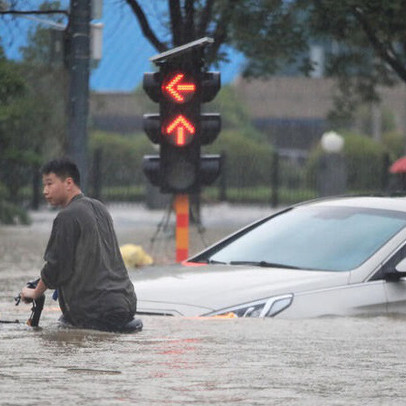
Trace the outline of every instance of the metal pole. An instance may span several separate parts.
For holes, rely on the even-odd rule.
[[[189,248],[189,196],[186,194],[177,194],[175,198],[176,224],[176,262],[182,262],[188,258]]]
[[[272,159],[271,180],[271,184],[272,188],[271,197],[271,207],[275,208],[278,206],[279,202],[279,155],[278,151],[274,150]]]
[[[70,15],[68,31],[69,41],[68,67],[69,71],[68,123],[67,140],[67,154],[78,166],[81,176],[81,181],[82,190],[87,191],[88,165],[88,137],[87,130],[89,95],[89,76],[90,54],[90,30],[91,8],[91,0],[71,0],[70,5]]]

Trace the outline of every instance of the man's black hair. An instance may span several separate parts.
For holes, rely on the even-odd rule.
[[[80,187],[80,174],[77,165],[72,161],[66,158],[62,158],[60,159],[55,159],[50,161],[43,166],[41,171],[42,175],[46,175],[52,173],[53,173],[58,177],[64,180],[69,177],[71,177],[76,185]]]

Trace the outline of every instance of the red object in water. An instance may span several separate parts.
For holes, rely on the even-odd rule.
[[[396,174],[397,173],[406,173],[406,156],[404,156],[395,161],[390,167],[389,169],[390,173]]]

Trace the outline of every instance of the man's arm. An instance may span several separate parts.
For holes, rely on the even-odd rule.
[[[80,226],[73,215],[69,213],[61,211],[55,219],[53,225],[51,235],[44,256],[45,264],[42,269],[40,275],[41,279],[46,286],[51,289],[55,289],[69,281],[73,273],[75,260],[76,246],[80,236]]]
[[[35,300],[39,298],[47,289],[47,287],[44,282],[40,279],[35,289],[30,288],[28,287],[24,287],[21,292],[21,299],[26,303],[30,302],[31,300]]]

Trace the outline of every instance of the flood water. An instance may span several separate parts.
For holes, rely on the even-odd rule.
[[[49,223],[27,227],[0,227],[0,320],[20,320],[21,324],[0,324],[0,405],[54,405],[59,404],[138,405],[406,405],[406,317],[328,318],[292,321],[273,319],[246,319],[234,320],[143,317],[144,331],[134,334],[118,334],[58,328],[59,309],[48,293],[39,328],[34,330],[24,324],[30,313],[30,305],[15,306],[13,298],[27,281],[36,277],[42,263],[41,256],[47,240]]]

